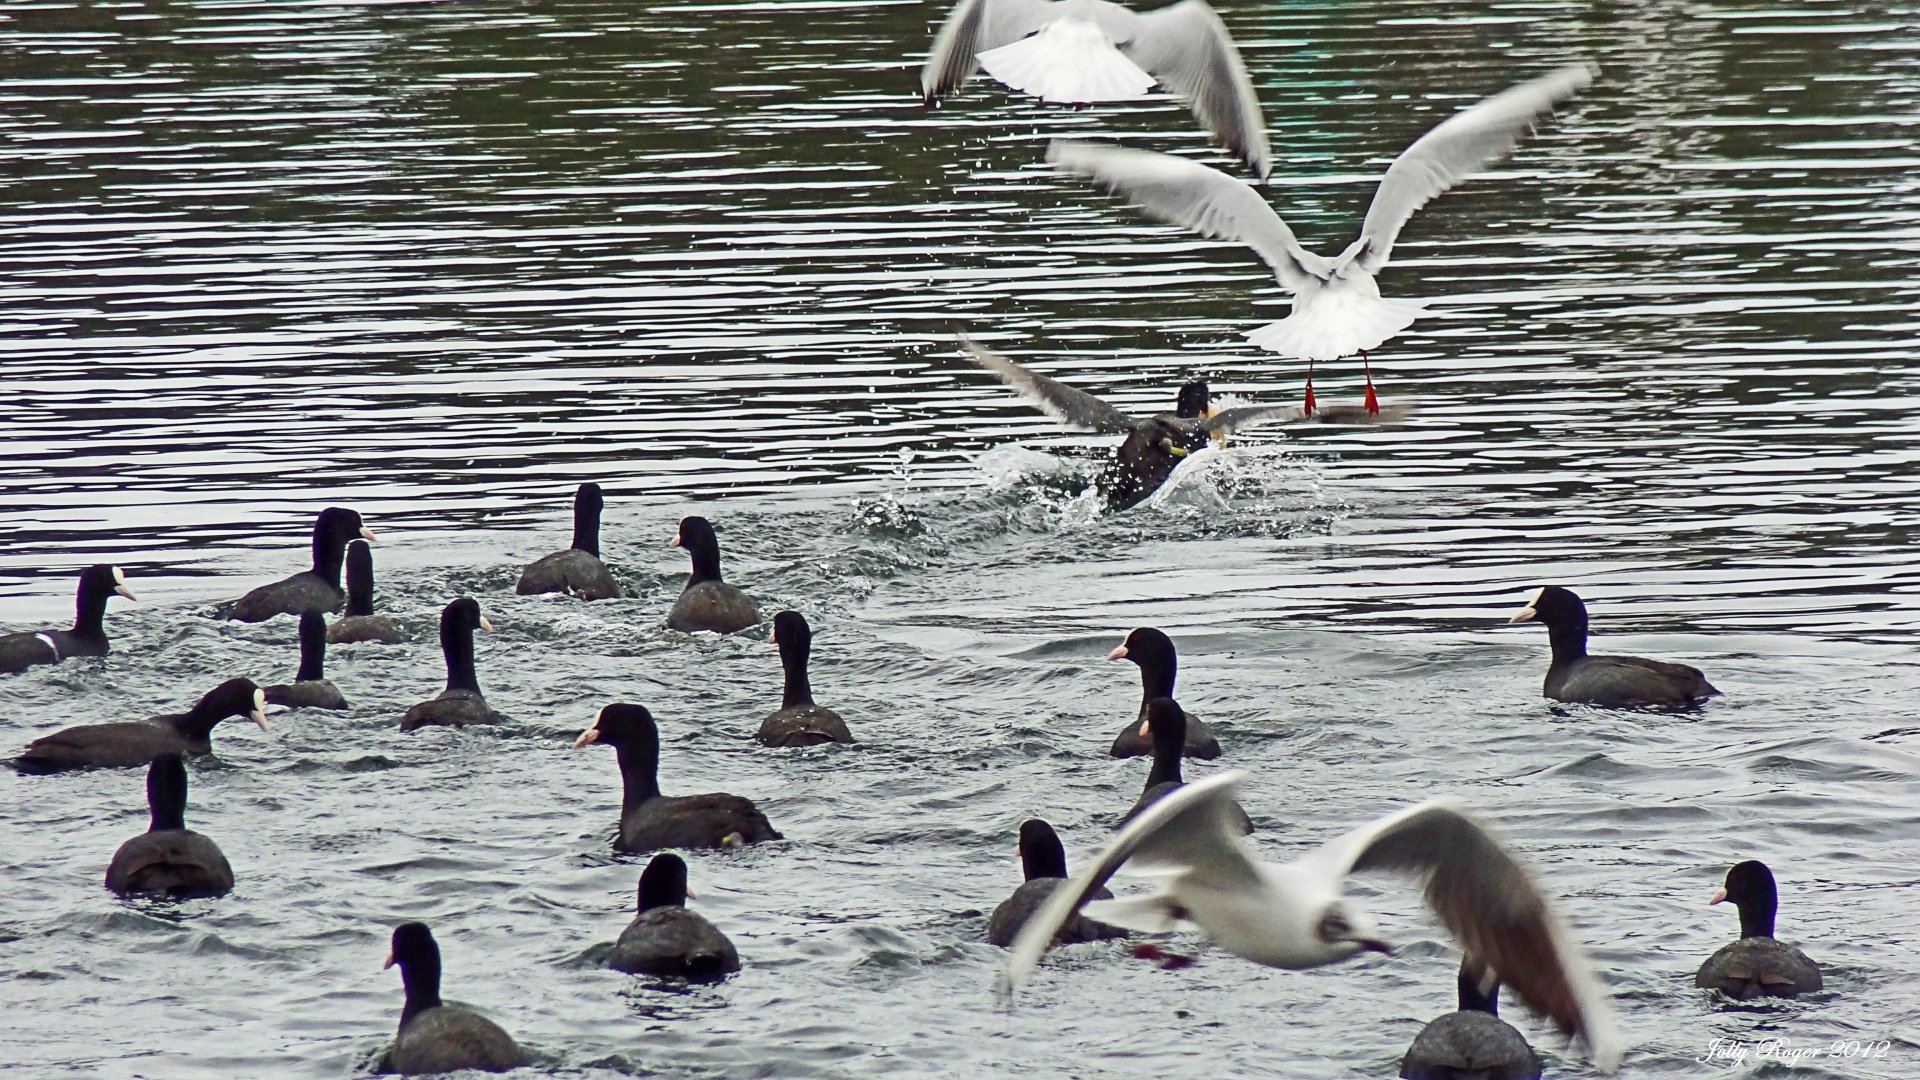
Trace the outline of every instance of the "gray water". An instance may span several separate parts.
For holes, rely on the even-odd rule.
[[[1920,575],[1914,568],[1920,31],[1907,7],[1850,4],[1220,3],[1261,91],[1279,164],[1269,195],[1312,247],[1344,246],[1390,156],[1452,109],[1572,55],[1598,62],[1604,76],[1494,172],[1429,205],[1402,237],[1382,289],[1439,302],[1373,359],[1383,398],[1417,410],[1401,427],[1263,432],[1197,462],[1162,500],[1111,516],[1085,493],[1105,440],[1060,433],[957,354],[952,326],[1131,409],[1159,408],[1192,372],[1251,400],[1293,400],[1302,371],[1240,340],[1286,302],[1249,252],[1157,226],[1038,163],[1052,135],[1111,136],[1232,167],[1169,100],[1069,111],[1026,102],[983,80],[935,112],[918,104],[915,71],[944,7],[918,3],[165,4],[0,4],[0,623],[31,629],[69,616],[74,567],[117,561],[142,599],[109,613],[116,653],[5,679],[0,720],[14,745],[60,726],[173,711],[226,676],[290,677],[293,625],[215,622],[215,604],[301,567],[314,511],[349,504],[379,532],[380,605],[410,629],[408,645],[338,647],[328,661],[350,714],[279,713],[268,734],[229,725],[193,770],[188,822],[224,846],[241,884],[226,900],[162,906],[118,902],[99,887],[111,851],[146,822],[137,772],[0,779],[0,967],[10,1023],[0,1056],[22,1076],[340,1076],[363,1072],[392,1033],[401,990],[380,964],[393,923],[424,918],[442,942],[448,996],[484,1005],[557,1076],[1389,1076],[1421,1022],[1451,1008],[1455,952],[1406,887],[1368,880],[1398,954],[1309,973],[1267,971],[1201,945],[1198,967],[1165,973],[1112,945],[1056,954],[1012,1013],[995,1010],[984,914],[1017,884],[1016,824],[1043,815],[1083,860],[1135,796],[1146,766],[1103,756],[1138,699],[1134,668],[1101,660],[1130,625],[1159,625],[1180,643],[1182,703],[1221,728],[1225,766],[1247,769],[1261,850],[1276,859],[1410,800],[1453,793],[1496,819],[1558,897],[1616,997],[1634,1076],[1912,1077],[1920,1067],[1920,977],[1912,914],[1920,852]],[[664,722],[666,789],[752,796],[789,840],[691,860],[697,907],[736,939],[746,968],[722,987],[685,991],[595,969],[581,957],[625,925],[641,861],[609,852],[619,788],[611,753],[569,741],[609,700],[643,700]],[[660,620],[687,567],[664,543],[687,511],[716,520],[732,579],[815,623],[814,686],[862,740],[858,747],[768,752],[748,739],[780,692],[771,645],[666,633]],[[1689,717],[1549,706],[1544,635],[1503,620],[1547,581],[1578,587],[1608,648],[1698,663],[1728,695]],[[1730,862],[1758,856],[1781,877],[1781,931],[1826,967],[1826,993],[1764,1008],[1715,1005],[1690,988],[1699,961],[1738,932],[1732,911],[1704,905]],[[479,643],[481,684],[512,722],[494,731],[397,733],[399,714],[439,688],[438,608],[472,593],[499,629]],[[631,595],[600,604],[511,595],[520,565],[566,542],[570,490],[590,478],[609,489],[603,552]],[[1712,1039],[1889,1042],[1880,1058],[1701,1064]],[[1511,1005],[1557,1075],[1588,1075],[1585,1059]],[[1322,401],[1353,401],[1359,374],[1345,363],[1318,372]]]

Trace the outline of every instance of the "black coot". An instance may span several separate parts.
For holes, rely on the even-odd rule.
[[[1064,847],[1050,824],[1042,819],[1029,819],[1021,824],[1017,849],[1024,876],[1023,884],[991,913],[988,924],[988,943],[1009,948],[1024,925],[1068,877]],[[1063,923],[1051,944],[1058,945],[1125,937],[1127,932],[1090,919],[1076,912]],[[1098,900],[1111,899],[1111,893],[1103,887],[1090,894],[1089,899]]]
[[[345,557],[345,570],[347,599],[345,612],[331,624],[328,630],[327,642],[334,644],[372,642],[401,644],[406,638],[389,617],[375,614],[373,610],[374,573],[370,545],[364,540],[355,539],[348,545]]]
[[[599,528],[603,497],[600,485],[585,482],[577,488],[574,505],[574,532],[569,548],[543,557],[525,568],[515,588],[518,594],[568,593],[589,601],[619,596],[617,583],[599,558]]]
[[[1143,692],[1139,717],[1121,729],[1110,748],[1110,756],[1121,758],[1151,754],[1155,744],[1142,735],[1141,724],[1145,721],[1147,703],[1155,698],[1173,696],[1177,673],[1177,654],[1171,638],[1150,626],[1133,629],[1108,656],[1109,661],[1125,659],[1137,664],[1140,672]],[[1184,756],[1210,761],[1220,756],[1220,746],[1212,730],[1190,712],[1186,717],[1186,742],[1183,750]]]
[[[1764,997],[1793,997],[1823,989],[1823,977],[1817,965],[1802,951],[1773,937],[1777,908],[1777,886],[1771,870],[1763,863],[1749,860],[1730,868],[1723,887],[1709,902],[1713,905],[1731,899],[1740,915],[1740,939],[1719,949],[1701,967],[1695,977],[1696,988],[1718,990],[1740,1001]]]
[[[685,908],[686,899],[694,895],[687,885],[687,866],[678,854],[664,853],[654,856],[641,875],[638,888],[638,915],[628,924],[605,961],[605,966],[628,973],[711,981],[740,970],[738,955],[731,941],[705,918]]]
[[[736,795],[716,793],[687,796],[662,796],[658,783],[659,740],[656,722],[644,705],[618,703],[605,706],[574,744],[580,748],[596,742],[614,745],[623,781],[623,802],[615,848],[621,851],[642,852],[665,848],[704,848],[725,847],[782,839],[763,813],[750,800]]]
[[[403,717],[399,730],[409,732],[424,726],[459,726],[498,723],[499,717],[487,704],[478,685],[475,667],[474,634],[476,630],[491,632],[493,628],[473,598],[461,597],[449,603],[441,615],[440,635],[447,675],[445,689],[436,697],[412,706]]]
[[[504,1029],[466,1005],[443,1001],[440,996],[441,958],[437,944],[426,924],[411,922],[400,925],[393,931],[391,952],[383,967],[400,966],[406,996],[395,1041],[387,1055],[384,1070],[404,1075],[426,1075],[468,1070],[500,1072],[528,1065],[528,1057]]]
[[[1538,620],[1548,628],[1552,658],[1543,689],[1544,695],[1555,700],[1611,706],[1683,706],[1720,694],[1696,667],[1630,656],[1588,655],[1588,613],[1582,600],[1568,589],[1549,585],[1539,590],[1531,603],[1509,619],[1513,623]]]
[[[178,753],[186,756],[211,752],[210,733],[216,724],[230,717],[247,717],[265,731],[264,694],[250,679],[230,679],[206,694],[186,713],[157,716],[143,722],[125,722],[80,726],[65,729],[30,743],[14,765],[23,772],[42,773],[95,768],[143,768],[162,753]]]
[[[349,706],[340,691],[324,675],[324,661],[328,630],[324,615],[308,610],[300,615],[299,630],[300,661],[294,683],[268,686],[264,691],[266,702],[292,708],[311,708],[331,710],[344,710]]]
[[[685,632],[708,631],[725,634],[734,633],[756,625],[761,619],[756,603],[745,592],[722,580],[719,549],[711,523],[703,517],[689,516],[680,521],[676,535],[669,545],[684,548],[690,556],[693,572],[670,610],[667,620],[668,628]]]
[[[226,857],[212,840],[185,827],[184,816],[187,793],[187,774],[180,754],[165,752],[151,761],[146,783],[147,799],[151,814],[149,831],[124,842],[113,855],[105,877],[105,887],[119,896],[156,895],[174,899],[208,898],[226,895],[234,886],[234,875]]]
[[[764,720],[757,734],[758,741],[769,746],[807,746],[830,742],[849,743],[854,741],[843,719],[834,710],[815,704],[807,671],[811,638],[810,628],[803,616],[793,610],[776,614],[770,640],[778,645],[784,673],[783,706]]]
[[[16,673],[34,665],[52,664],[71,657],[108,655],[111,649],[104,631],[103,619],[108,599],[115,594],[131,599],[136,598],[125,584],[125,577],[118,566],[98,564],[81,571],[77,588],[75,621],[71,630],[51,630],[0,635],[0,674]]]
[[[246,622],[260,622],[279,614],[299,614],[309,610],[324,613],[339,612],[346,598],[340,586],[342,563],[346,546],[355,536],[372,541],[373,533],[363,525],[360,515],[351,509],[328,507],[318,515],[313,530],[311,568],[274,583],[253,589],[233,605],[228,618]]]

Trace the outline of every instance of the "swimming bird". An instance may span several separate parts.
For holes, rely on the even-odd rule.
[[[1065,884],[1068,876],[1064,847],[1052,826],[1046,821],[1035,818],[1021,822],[1016,853],[1021,861],[1024,881],[1014,893],[995,907],[988,921],[988,943],[1002,947],[1011,946],[1020,930],[1057,888]],[[1069,916],[1056,933],[1050,946],[1126,937],[1126,931],[1099,923],[1076,913]],[[1094,893],[1092,899],[1111,899],[1111,894],[1103,888]]]
[[[260,622],[282,613],[296,615],[309,610],[331,613],[341,609],[346,597],[340,587],[341,568],[346,544],[356,536],[372,542],[374,535],[355,510],[329,506],[317,515],[312,538],[312,567],[282,580],[250,591],[234,604],[227,617],[244,622]]]
[[[1374,277],[1387,263],[1402,227],[1424,204],[1512,150],[1542,115],[1589,85],[1598,72],[1587,64],[1571,64],[1501,92],[1449,117],[1415,142],[1386,170],[1355,242],[1331,259],[1306,250],[1265,199],[1249,186],[1211,168],[1177,157],[1078,141],[1054,140],[1046,159],[1063,171],[1086,178],[1135,205],[1150,216],[1216,238],[1244,242],[1272,267],[1281,285],[1294,296],[1289,317],[1256,329],[1246,335],[1258,346],[1309,362],[1304,409],[1313,413],[1312,363],[1360,354],[1367,377],[1365,403],[1370,412],[1378,406],[1365,355],[1412,323],[1423,311],[1423,303],[1382,299]]]
[[[227,894],[234,886],[234,876],[228,860],[212,840],[184,826],[188,777],[180,754],[167,752],[152,759],[145,784],[150,812],[150,830],[123,843],[114,854],[105,875],[105,887],[119,896],[158,895],[174,899],[212,898]]]
[[[654,856],[642,873],[638,887],[638,914],[624,930],[603,963],[607,967],[632,974],[686,978],[692,981],[713,981],[741,969],[734,944],[705,918],[685,907],[686,900],[697,895],[688,887],[686,862],[678,855],[665,853]]]
[[[718,545],[711,523],[704,517],[690,516],[681,519],[676,535],[668,546],[685,548],[692,562],[692,573],[666,618],[668,628],[685,632],[708,631],[724,634],[734,633],[757,624],[761,618],[756,604],[745,592],[722,580]]]
[[[401,721],[400,730],[408,733],[421,727],[438,725],[460,727],[470,724],[490,724],[498,722],[501,717],[490,708],[480,690],[475,669],[474,630],[492,633],[493,627],[472,598],[460,597],[449,603],[443,611],[440,622],[440,637],[447,674],[445,689],[436,697],[411,706]]]
[[[373,610],[373,565],[370,547],[365,540],[355,539],[348,545],[345,556],[346,610],[328,628],[327,637],[328,643],[339,644],[371,641],[388,644],[399,644],[406,640],[396,624],[387,616],[375,614]]]
[[[1552,659],[1543,687],[1543,695],[1558,701],[1617,706],[1685,706],[1720,694],[1699,669],[1686,665],[1637,657],[1587,654],[1588,616],[1584,602],[1571,591],[1554,585],[1540,588],[1530,603],[1510,618],[1510,624],[1537,620],[1548,628]]]
[[[211,753],[210,733],[218,723],[230,717],[250,718],[264,731],[266,727],[264,693],[250,680],[239,678],[226,681],[207,693],[187,713],[159,715],[143,722],[121,722],[71,727],[31,742],[15,762],[16,769],[32,774],[96,768],[132,768],[148,766],[155,757],[165,753],[190,755]]]
[[[1541,1061],[1521,1033],[1497,1017],[1498,976],[1465,961],[1458,976],[1458,1010],[1430,1020],[1417,1035],[1402,1059],[1399,1075],[1404,1080],[1541,1080]]]
[[[1031,370],[962,336],[961,343],[973,360],[1022,395],[1041,412],[1070,427],[1125,436],[1097,482],[1103,498],[1116,510],[1129,508],[1161,488],[1182,459],[1232,432],[1261,424],[1299,422],[1307,417],[1293,406],[1241,406],[1215,411],[1207,382],[1194,380],[1180,387],[1174,412],[1141,417],[1125,413],[1096,396]],[[1330,407],[1319,411],[1317,423],[1344,424],[1399,420],[1406,410],[1394,410],[1380,417],[1357,407]]]
[[[380,1070],[405,1075],[423,1075],[469,1070],[501,1072],[530,1064],[526,1055],[506,1031],[467,1005],[443,1001],[440,995],[442,968],[440,951],[427,925],[413,921],[394,928],[391,951],[382,969],[400,965],[405,997],[396,1038]]]
[[[1234,796],[1247,774],[1229,771],[1176,789],[1138,815],[1028,922],[1017,939],[999,983],[1002,999],[1009,999],[1034,967],[1057,928],[1075,911],[1112,925],[1148,933],[1197,928],[1227,951],[1266,966],[1301,970],[1344,961],[1364,951],[1389,952],[1370,916],[1342,896],[1346,878],[1357,871],[1393,871],[1423,881],[1426,901],[1477,964],[1496,971],[1530,1008],[1551,1018],[1563,1032],[1583,1037],[1598,1070],[1611,1072],[1620,1057],[1611,1013],[1587,962],[1531,877],[1476,819],[1446,799],[1426,802],[1370,822],[1287,864],[1262,863],[1240,834]],[[1128,862],[1154,880],[1153,891],[1116,900],[1087,902],[1092,893]]]
[[[1722,887],[1709,902],[1714,905],[1730,899],[1740,912],[1740,939],[1717,950],[1699,969],[1694,980],[1697,988],[1717,990],[1740,1001],[1764,997],[1792,997],[1821,990],[1824,982],[1819,967],[1804,952],[1773,937],[1777,910],[1777,886],[1771,870],[1762,862],[1750,860],[1732,866]]]
[[[783,611],[775,616],[770,641],[778,645],[784,673],[783,706],[764,720],[756,736],[760,743],[770,746],[807,746],[830,742],[850,743],[854,741],[843,719],[833,710],[817,705],[813,698],[807,671],[811,636],[810,626],[799,612]]]
[[[315,611],[307,611],[300,614],[299,630],[300,662],[294,683],[268,686],[264,691],[266,702],[292,708],[310,708],[341,711],[349,706],[341,692],[324,676],[324,661],[328,628],[324,616]]]
[[[645,852],[663,848],[703,848],[726,847],[783,839],[752,801],[736,795],[716,793],[687,796],[664,796],[658,786],[659,737],[656,723],[650,711],[638,704],[618,703],[606,705],[574,743],[577,749],[600,741],[615,747],[623,782],[623,801],[615,849],[630,852]]]
[[[980,66],[1007,86],[1045,101],[1079,105],[1139,98],[1157,84],[1187,104],[1197,119],[1263,181],[1271,170],[1269,145],[1257,96],[1235,44],[1219,16],[1202,0],[1187,0],[1142,15],[1107,0],[960,0],[938,33],[921,74],[921,89],[928,106],[960,88]]]
[[[618,585],[599,557],[599,525],[603,502],[602,490],[597,483],[580,484],[575,494],[573,538],[569,548],[543,557],[525,568],[516,586],[516,594],[567,593],[588,601],[619,596]]]
[[[1156,698],[1170,698],[1174,692],[1178,664],[1175,646],[1167,635],[1155,628],[1140,627],[1131,630],[1122,643],[1108,654],[1108,661],[1129,660],[1139,668],[1143,693],[1138,717],[1124,726],[1110,748],[1110,756],[1122,758],[1152,754],[1156,744],[1144,730],[1149,702]],[[1185,733],[1184,756],[1205,760],[1219,758],[1221,750],[1214,732],[1191,712],[1185,714]]]
[[[76,594],[76,617],[71,630],[50,630],[0,635],[0,674],[17,673],[35,665],[53,664],[72,656],[107,656],[111,650],[102,624],[108,599],[116,594],[131,600],[135,596],[126,585],[124,575],[118,566],[98,564],[81,571]]]

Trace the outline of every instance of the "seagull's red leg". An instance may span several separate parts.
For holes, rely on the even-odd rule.
[[[1314,415],[1316,408],[1316,402],[1312,383],[1313,361],[1310,358],[1304,397],[1304,416],[1309,418]]]
[[[1363,361],[1363,368],[1366,378],[1366,385],[1364,399],[1366,410],[1370,416],[1376,415],[1380,412],[1374,387],[1371,380],[1370,367],[1366,351],[1362,349],[1360,353]]]

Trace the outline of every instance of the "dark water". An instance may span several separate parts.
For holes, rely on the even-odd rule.
[[[143,599],[109,615],[116,655],[7,678],[0,692],[6,737],[175,708],[224,677],[290,675],[293,626],[216,623],[212,604],[299,567],[317,506],[355,505],[380,533],[381,600],[415,640],[335,650],[330,673],[357,708],[218,733],[218,758],[194,766],[189,822],[221,842],[241,879],[233,898],[170,908],[120,904],[98,887],[112,848],[145,824],[137,773],[0,779],[7,1063],[23,1076],[348,1076],[372,1060],[398,1016],[398,978],[378,970],[392,923],[424,917],[443,942],[449,995],[488,1006],[557,1075],[1389,1076],[1420,1022],[1451,1007],[1454,953],[1404,888],[1378,888],[1398,956],[1309,974],[1261,970],[1214,951],[1178,974],[1094,946],[1051,959],[1017,1013],[994,1011],[983,915],[1015,885],[1014,827],[1037,813],[1083,858],[1132,799],[1146,769],[1101,754],[1138,697],[1132,668],[1100,661],[1129,625],[1161,625],[1181,643],[1183,703],[1216,724],[1274,858],[1409,800],[1452,792],[1494,814],[1559,895],[1618,998],[1635,1076],[1914,1076],[1920,1062],[1920,980],[1912,914],[1920,863],[1920,574],[1914,571],[1920,34],[1908,9],[1883,5],[1222,3],[1262,93],[1278,162],[1271,198],[1311,246],[1344,245],[1387,158],[1453,108],[1572,55],[1597,61],[1604,76],[1501,167],[1416,217],[1381,282],[1390,296],[1439,298],[1435,312],[1374,357],[1384,396],[1418,409],[1402,428],[1266,434],[1208,456],[1162,501],[1102,517],[1083,494],[1100,441],[1059,433],[957,355],[953,324],[1126,406],[1158,406],[1190,371],[1254,400],[1291,400],[1301,372],[1239,339],[1286,306],[1248,252],[1158,227],[1037,164],[1053,134],[1110,135],[1220,161],[1182,108],[1162,100],[1068,112],[1017,100],[986,81],[933,113],[913,93],[938,7],[919,3],[0,4],[0,615],[11,630],[65,617],[76,565],[118,561]],[[610,753],[568,747],[601,703],[645,700],[666,723],[669,791],[731,790],[759,799],[789,842],[692,860],[698,907],[735,937],[747,968],[717,990],[655,988],[578,962],[624,925],[640,863],[608,854],[618,783]],[[766,752],[746,739],[778,697],[778,662],[764,641],[690,639],[659,628],[685,562],[659,547],[695,505],[719,523],[732,577],[816,624],[815,686],[863,739],[854,749]],[[1547,708],[1542,634],[1500,623],[1546,580],[1579,586],[1611,647],[1699,663],[1729,695],[1695,717]],[[1763,857],[1782,878],[1781,930],[1827,967],[1828,993],[1787,1006],[1718,1010],[1690,990],[1691,972],[1737,925],[1706,901],[1731,861]],[[400,712],[439,687],[435,614],[453,594],[476,594],[500,631],[480,643],[481,682],[512,723],[494,732],[397,734]],[[510,595],[520,564],[565,542],[567,492],[585,478],[609,488],[606,553],[632,597],[593,605]],[[1885,1058],[1699,1064],[1714,1038],[1826,1046],[1890,1040]],[[1352,400],[1357,372],[1323,368],[1322,400]],[[1547,1052],[1557,1043],[1517,1006],[1509,1016]]]

